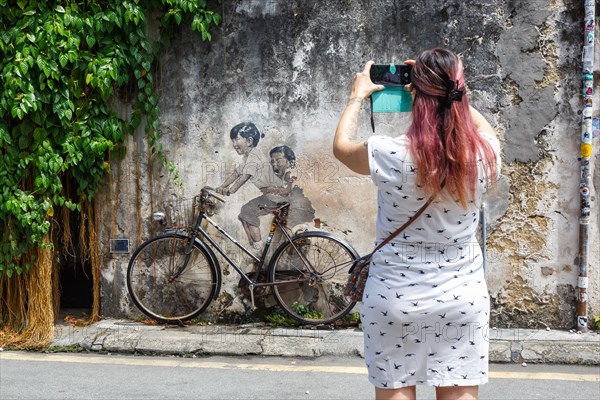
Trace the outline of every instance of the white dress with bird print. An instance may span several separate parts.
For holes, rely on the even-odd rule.
[[[373,256],[361,307],[361,317],[365,341],[365,359],[371,384],[381,388],[397,388],[421,384],[433,386],[468,386],[484,384],[488,379],[488,359],[489,299],[483,270],[481,249],[475,235],[478,227],[481,197],[486,187],[486,178],[480,159],[478,184],[475,201],[468,204],[467,209],[444,192],[436,197],[426,210],[402,233]],[[416,169],[408,149],[408,139],[405,135],[394,138],[373,135],[368,141],[371,176],[378,189],[377,243],[382,241],[416,213],[428,199],[416,182]],[[480,133],[495,150],[499,176],[500,150],[498,140],[486,133]]]

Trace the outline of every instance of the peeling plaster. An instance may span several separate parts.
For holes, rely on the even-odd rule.
[[[554,293],[540,292],[535,291],[523,278],[517,275],[509,284],[491,298],[491,315],[490,322],[491,326],[530,328],[539,329],[549,327],[571,327],[575,318],[576,308],[574,304],[564,303],[563,298],[572,298],[575,294],[575,288],[570,285],[559,285]]]

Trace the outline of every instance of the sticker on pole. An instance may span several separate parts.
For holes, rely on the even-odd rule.
[[[589,143],[585,143],[581,144],[580,152],[582,157],[588,159],[586,158],[590,158],[592,153],[592,145]]]

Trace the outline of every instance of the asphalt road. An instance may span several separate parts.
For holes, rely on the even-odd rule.
[[[336,358],[294,359],[278,357],[214,357],[198,358],[156,357],[83,353],[76,354],[64,353],[47,354],[43,353],[0,351],[0,399],[19,399],[195,399],[373,399],[373,390],[368,381],[363,361],[358,358]],[[557,399],[600,400],[600,366],[539,365],[493,364],[490,368],[490,382],[480,388],[480,399]],[[418,399],[434,399],[434,388],[419,387]]]

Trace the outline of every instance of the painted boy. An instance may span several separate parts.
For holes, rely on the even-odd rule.
[[[296,178],[289,169],[295,168],[296,162],[296,157],[293,151],[287,145],[282,145],[273,148],[270,152],[270,161],[272,172],[271,174],[265,174],[254,182],[262,193],[262,195],[250,201],[242,207],[238,217],[241,222],[248,237],[249,242],[252,247],[257,250],[261,249],[260,216],[269,214],[268,210],[261,209],[261,206],[274,207],[280,202],[288,201],[288,197],[293,189],[293,184]]]

